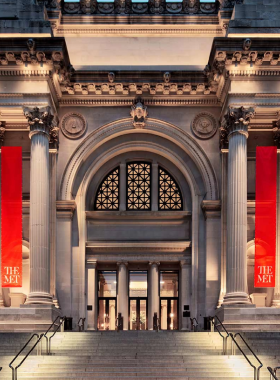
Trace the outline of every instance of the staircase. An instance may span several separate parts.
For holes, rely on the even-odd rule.
[[[157,380],[208,380],[253,379],[253,370],[242,355],[228,356],[222,356],[222,340],[218,333],[200,332],[195,333],[160,331],[124,331],[120,332],[71,332],[57,333],[52,340],[52,356],[38,356],[34,355],[30,356],[18,371],[18,379],[55,379],[64,380],[68,379],[85,380],[91,379],[102,380],[142,380],[146,379]],[[0,366],[4,367],[0,375],[0,380],[12,380],[12,372],[8,365],[11,360],[31,335],[20,333],[16,334],[4,333],[0,335]],[[266,353],[262,351],[261,360],[265,361],[264,368],[261,372],[261,380],[268,380],[269,376],[265,365],[277,366],[280,362],[275,352],[270,351]],[[15,364],[19,363],[23,359],[21,357]],[[253,342],[255,336],[249,336]],[[267,341],[271,341],[271,336]]]

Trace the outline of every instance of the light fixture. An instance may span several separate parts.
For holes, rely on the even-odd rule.
[[[174,317],[174,314],[172,313],[171,312],[170,317]]]
[[[164,281],[160,281],[160,284],[164,284],[165,282]]]

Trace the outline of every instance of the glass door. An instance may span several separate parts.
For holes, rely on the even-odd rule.
[[[116,299],[114,298],[111,299],[107,298],[102,298],[104,299],[99,298],[98,313],[98,330],[115,330],[116,312]]]
[[[146,330],[147,328],[147,299],[145,298],[136,298],[134,299],[130,298],[129,313],[129,321],[130,319],[129,328],[131,330]]]
[[[116,316],[117,312],[116,307],[116,296],[117,280],[116,271],[99,271],[98,274],[98,330],[116,330]]]
[[[146,330],[148,326],[147,325],[147,285],[148,287],[147,280],[147,271],[130,271],[129,274],[129,330]]]
[[[178,298],[167,298],[165,299],[161,298],[160,303],[161,326],[162,331],[163,330],[178,330]]]

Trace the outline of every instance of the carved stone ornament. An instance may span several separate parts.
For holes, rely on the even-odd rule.
[[[224,118],[225,118],[225,128],[227,129],[229,137],[231,133],[241,133],[247,136],[248,136],[248,127],[251,120],[255,115],[255,111],[254,108],[250,107],[251,108],[246,108],[242,106],[243,107],[236,108],[232,107],[228,107],[228,111]]]
[[[4,141],[4,137],[6,129],[5,127],[5,125],[6,127],[5,122],[0,122],[0,146],[3,145]]]
[[[27,119],[29,125],[30,131],[29,137],[33,137],[31,136],[37,133],[44,133],[49,136],[51,126],[52,126],[53,117],[55,117],[51,114],[51,110],[49,106],[41,108],[36,107],[32,108],[24,107],[24,114]]]
[[[192,130],[193,132],[198,138],[203,139],[208,139],[215,135],[216,132],[218,127],[217,124],[216,120],[213,115],[212,115],[208,113],[199,113],[194,119],[192,123]]]
[[[146,119],[148,115],[147,108],[142,102],[138,101],[136,104],[131,107],[131,113],[130,113],[133,119],[133,124],[135,128],[138,128],[142,129],[144,128],[146,123]]]
[[[81,137],[86,131],[87,126],[86,124],[86,120],[83,115],[82,115],[78,113],[68,113],[62,118],[61,125],[61,129],[64,135],[69,138],[72,139],[76,139]]]
[[[243,50],[245,51],[249,51],[251,47],[252,43],[251,39],[247,38],[246,38],[243,43]]]

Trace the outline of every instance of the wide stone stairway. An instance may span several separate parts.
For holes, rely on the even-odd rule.
[[[64,380],[69,379],[86,380],[91,379],[130,380],[135,379],[142,380],[146,379],[157,380],[166,379],[175,380],[240,379],[253,379],[253,369],[247,362],[244,357],[237,352],[236,356],[222,355],[222,339],[218,333],[202,332],[187,332],[124,331],[120,332],[71,332],[57,333],[52,340],[50,356],[45,355],[45,342],[43,342],[43,356],[36,356],[36,350],[26,360],[18,370],[18,379],[55,379]],[[268,333],[247,333],[245,338],[263,362],[264,367],[261,371],[261,380],[270,378],[265,366],[275,367],[280,364],[280,334],[275,335]],[[8,364],[32,334],[14,333],[1,333],[0,338],[0,366],[4,367],[0,375],[0,380],[12,380],[12,372]],[[14,363],[15,367],[22,359],[21,355]],[[27,347],[24,352],[29,352]],[[253,359],[251,355],[250,359],[254,363]]]

